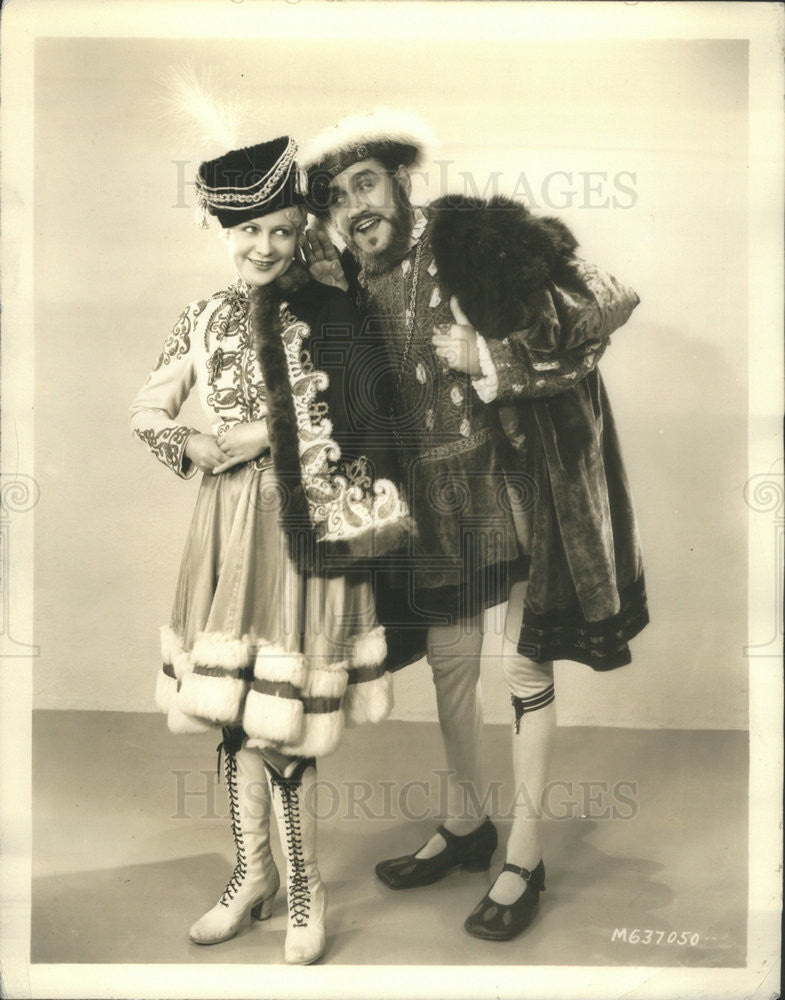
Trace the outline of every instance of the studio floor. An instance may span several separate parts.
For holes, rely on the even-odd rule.
[[[342,965],[629,965],[731,967],[745,964],[747,897],[747,733],[738,731],[676,731],[567,727],[558,730],[544,834],[547,884],[536,919],[524,936],[507,943],[482,942],[467,935],[461,925],[503,863],[512,785],[508,726],[487,725],[484,752],[486,776],[502,781],[489,800],[498,821],[500,843],[489,874],[454,873],[433,887],[392,893],[374,878],[376,861],[418,848],[434,830],[428,809],[438,810],[442,755],[436,724],[392,721],[347,732],[339,751],[319,764],[319,859],[330,898],[326,963]],[[35,713],[33,773],[34,829],[31,954],[33,963],[281,963],[286,920],[284,895],[278,895],[271,920],[245,927],[235,939],[213,947],[198,947],[186,938],[190,923],[217,900],[235,863],[223,782],[216,784],[216,735],[181,737],[169,735],[161,716],[137,713],[42,711]]]

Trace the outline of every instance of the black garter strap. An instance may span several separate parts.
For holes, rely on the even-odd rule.
[[[515,714],[515,734],[520,733],[520,725],[523,715],[543,708],[552,703],[555,698],[555,688],[553,683],[546,688],[535,695],[525,698],[521,698],[515,695],[511,695],[511,702],[514,708]]]

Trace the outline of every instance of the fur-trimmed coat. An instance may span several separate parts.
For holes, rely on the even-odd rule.
[[[564,292],[584,293],[593,271],[575,255],[577,242],[561,220],[533,217],[523,206],[501,196],[488,201],[451,195],[431,205],[431,239],[442,295],[456,296],[466,316],[483,336],[483,383],[493,385],[485,399],[494,409],[518,460],[510,475],[520,474],[532,494],[525,513],[524,543],[530,559],[529,580],[518,652],[535,660],[574,659],[603,671],[630,662],[628,641],[649,622],[641,552],[634,511],[609,402],[595,361],[607,345],[609,332],[623,324],[639,301],[636,293],[605,275],[615,293],[605,298],[609,314],[601,339],[594,323],[562,323],[549,306],[555,284]],[[573,386],[542,398],[531,398],[538,372],[554,371],[566,359],[585,359],[573,378]]]
[[[400,477],[388,419],[393,379],[387,365],[378,362],[378,345],[363,327],[353,304],[345,293],[313,281],[301,266],[294,265],[278,281],[249,290],[251,334],[266,388],[271,457],[283,495],[283,519],[293,557],[303,567],[315,572],[345,567],[403,547],[412,528],[407,506],[398,485]]]
[[[181,478],[191,478],[198,470],[184,454],[188,437],[199,432],[176,419],[187,396],[195,389],[214,433],[240,423],[267,418],[271,449],[253,461],[258,468],[274,465],[284,501],[284,520],[291,548],[298,564],[313,571],[340,567],[388,552],[404,544],[411,529],[408,509],[398,487],[399,473],[389,425],[392,376],[378,341],[368,334],[347,294],[313,281],[303,267],[295,264],[273,283],[250,290],[240,281],[207,299],[192,302],[179,317],[142,389],[130,406],[131,429],[156,457]]]
[[[131,426],[139,439],[176,474],[187,478],[197,472],[185,456],[185,443],[196,430],[178,422],[180,408],[191,391],[196,390],[213,430],[259,419],[267,419],[271,448],[249,464],[266,475],[274,471],[278,489],[280,522],[302,576],[336,576],[365,567],[367,558],[391,550],[409,538],[409,512],[398,486],[394,452],[387,438],[387,409],[377,415],[374,399],[386,391],[387,371],[374,364],[374,344],[362,340],[362,325],[354,305],[343,292],[314,283],[301,268],[294,266],[270,286],[249,290],[242,281],[190,306],[182,313],[155,366],[131,407]],[[384,630],[369,613],[367,622],[347,627],[348,650],[344,660],[323,666],[294,649],[273,648],[247,636],[200,632],[192,643],[168,625],[161,630],[162,666],[156,682],[156,701],[174,732],[201,732],[209,727],[242,724],[251,739],[279,744],[309,757],[334,750],[345,722],[379,721],[391,709],[391,693]]]

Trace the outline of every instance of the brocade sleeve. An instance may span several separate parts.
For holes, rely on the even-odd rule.
[[[148,448],[153,455],[181,478],[189,478],[197,472],[197,468],[185,455],[185,448],[188,438],[199,431],[177,422],[176,418],[196,379],[191,342],[196,304],[191,304],[184,310],[164,344],[161,353],[143,386],[130,406],[130,425],[133,432]]]
[[[625,324],[640,300],[635,291],[592,264],[576,258],[564,282],[548,281],[545,287],[527,296],[529,324],[501,339],[485,339],[479,343],[482,378],[473,380],[475,390],[486,403],[495,399],[501,402],[557,395],[581,381],[592,371],[609,344],[611,334]]]

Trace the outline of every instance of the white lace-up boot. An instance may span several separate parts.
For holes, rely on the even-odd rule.
[[[190,928],[189,937],[193,942],[203,945],[215,944],[234,937],[247,917],[263,920],[271,915],[272,902],[280,886],[280,877],[271,852],[269,839],[271,806],[269,789],[263,758],[257,750],[247,749],[229,750],[225,750],[225,771],[232,829],[236,847],[236,862],[234,870],[219,901]]]
[[[311,759],[303,759],[293,768],[287,768],[291,773],[285,777],[272,767],[268,768],[271,789],[272,805],[278,824],[280,839],[287,855],[288,924],[285,945],[285,961],[290,964],[311,964],[321,957],[325,948],[325,922],[327,895],[317,866],[316,855],[316,819],[311,791],[316,779],[315,762]]]

